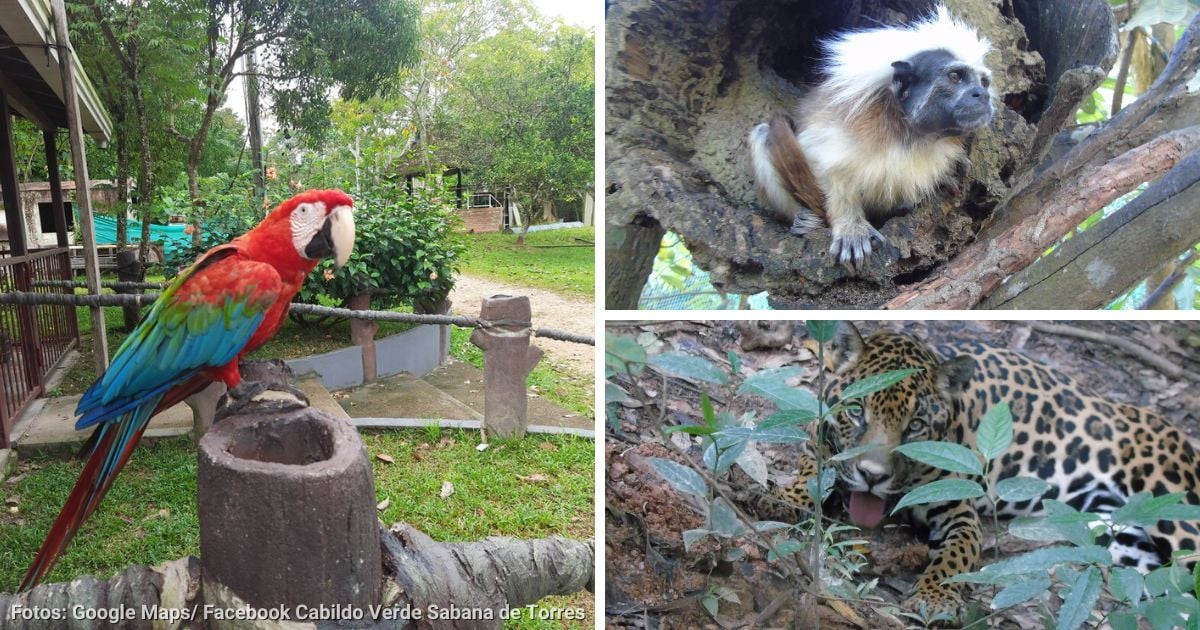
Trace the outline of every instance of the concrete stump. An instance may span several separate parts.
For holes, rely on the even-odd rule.
[[[485,404],[484,425],[490,433],[503,437],[523,437],[526,431],[528,406],[526,383],[529,373],[542,356],[542,350],[531,343],[531,326],[518,324],[504,324],[487,328],[476,328],[469,341],[484,351]],[[492,322],[530,322],[531,308],[528,296],[494,295],[483,300],[480,318]]]
[[[316,409],[304,408],[285,411],[259,410],[227,418],[215,424],[199,444],[198,495],[202,571],[205,593],[231,592],[241,601],[254,607],[351,606],[360,609],[379,603],[381,592],[381,557],[371,469],[366,450],[353,426]]]
[[[145,277],[145,271],[144,267],[137,257],[136,251],[132,249],[122,249],[116,253],[116,272],[119,282],[143,282]],[[134,304],[126,304],[122,306],[123,320],[123,330],[130,333],[140,321],[140,308]],[[142,294],[142,289],[133,289],[123,288],[114,290],[118,294]]]

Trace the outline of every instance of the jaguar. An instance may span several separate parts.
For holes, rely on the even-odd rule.
[[[1200,504],[1196,493],[1198,455],[1184,435],[1159,415],[1131,405],[1111,402],[1090,392],[1063,373],[1016,352],[972,341],[933,345],[906,334],[879,331],[865,338],[852,323],[840,323],[825,354],[829,374],[824,396],[835,405],[843,388],[868,376],[901,369],[919,370],[900,382],[869,396],[827,421],[824,439],[833,453],[875,444],[834,465],[841,494],[847,496],[849,520],[862,527],[877,527],[889,507],[911,488],[956,475],[921,463],[892,450],[901,444],[926,440],[949,441],[973,448],[978,427],[987,410],[1007,401],[1013,415],[1013,442],[990,471],[991,481],[1019,475],[1038,477],[1051,485],[1041,499],[997,503],[996,516],[1003,518],[1042,514],[1042,499],[1057,499],[1079,510],[1105,514],[1123,505],[1133,493],[1147,491],[1157,495],[1185,491],[1187,504]],[[900,511],[929,534],[929,561],[905,607],[954,614],[962,604],[961,592],[946,579],[974,569],[980,559],[982,539],[981,514],[989,514],[993,506],[985,499],[913,506]],[[1156,526],[1124,530],[1106,541],[1114,562],[1148,571],[1167,562],[1175,549],[1196,550],[1200,523],[1160,521]],[[774,489],[779,499],[806,511],[813,507],[808,483],[817,473],[816,463],[810,453],[800,453],[797,480]]]

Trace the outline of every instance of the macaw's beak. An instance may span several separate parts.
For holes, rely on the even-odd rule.
[[[335,267],[340,268],[346,263],[353,250],[355,235],[355,228],[351,206],[339,206],[326,218],[320,229],[305,248],[305,256],[311,259],[328,258],[334,258]]]

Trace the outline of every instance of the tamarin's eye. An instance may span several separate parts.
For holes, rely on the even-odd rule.
[[[947,76],[951,83],[959,83],[963,77],[959,71],[950,71]]]
[[[982,86],[982,87],[987,88],[990,86],[990,78],[986,76],[982,76],[980,81]]]

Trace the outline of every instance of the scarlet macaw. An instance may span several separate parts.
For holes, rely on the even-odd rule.
[[[281,327],[291,301],[320,259],[332,257],[339,268],[348,259],[354,243],[353,200],[338,190],[315,190],[298,194],[275,208],[258,226],[229,243],[212,248],[173,280],[153,305],[149,313],[116,352],[108,369],[83,395],[77,407],[77,430],[97,425],[90,457],[19,588],[23,591],[36,585],[49,571],[80,526],[97,507],[135,447],[153,414],[176,404],[217,380],[224,383],[234,399],[255,394],[255,384],[240,381],[239,358],[265,344]]]

